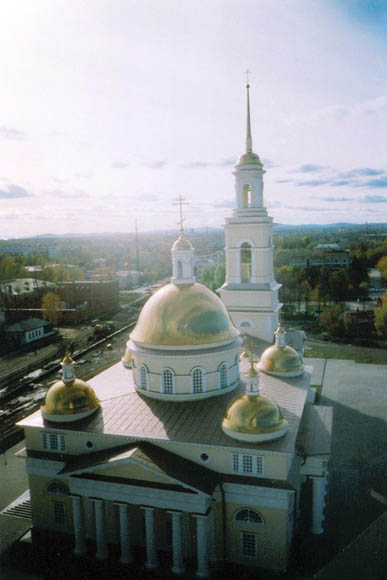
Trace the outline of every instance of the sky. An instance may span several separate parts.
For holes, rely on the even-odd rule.
[[[235,205],[233,166],[245,148],[246,90],[245,69],[250,69],[253,148],[265,165],[265,204],[276,223],[297,224],[387,222],[387,4],[386,0],[141,0],[1,0],[0,11],[0,239],[50,233],[133,232],[136,219],[139,231],[176,228],[178,220],[177,196],[182,195],[188,203],[184,208],[186,227],[221,226]]]

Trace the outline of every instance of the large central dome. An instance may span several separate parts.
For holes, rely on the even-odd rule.
[[[238,330],[233,326],[228,313],[222,301],[206,287],[200,284],[177,285],[170,283],[159,290],[150,298],[143,308],[135,328],[130,337],[133,341],[150,345],[161,346],[201,346],[230,340],[239,336]]]

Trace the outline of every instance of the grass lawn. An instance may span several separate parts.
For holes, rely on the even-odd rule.
[[[355,360],[358,363],[387,364],[387,349],[355,346],[347,344],[327,342],[311,339],[306,340],[305,358],[318,358]]]

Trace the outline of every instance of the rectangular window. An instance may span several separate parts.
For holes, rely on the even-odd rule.
[[[256,458],[256,462],[257,472],[258,474],[262,474],[263,472],[263,457],[261,456],[257,456]]]
[[[65,435],[45,432],[41,434],[42,440],[42,448],[45,449],[62,452],[66,451],[66,440]]]
[[[257,456],[242,454],[232,454],[232,469],[233,473],[250,475],[258,474],[262,475],[264,471],[263,456]]]
[[[248,455],[243,455],[242,458],[242,469],[243,473],[252,473],[253,469],[253,457]]]
[[[241,532],[241,556],[248,558],[256,558],[257,554],[257,546],[256,535],[252,533]]]
[[[55,523],[60,524],[64,524],[65,522],[65,506],[63,502],[54,501],[54,517]]]

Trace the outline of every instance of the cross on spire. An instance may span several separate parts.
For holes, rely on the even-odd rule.
[[[176,201],[173,205],[179,205],[179,210],[180,218],[178,224],[180,233],[182,234],[184,230],[183,225],[185,218],[183,218],[183,205],[188,205],[188,202],[183,198],[181,194],[180,194]]]
[[[249,86],[249,76],[251,73],[251,71],[247,68],[245,72],[246,78],[246,85]]]

